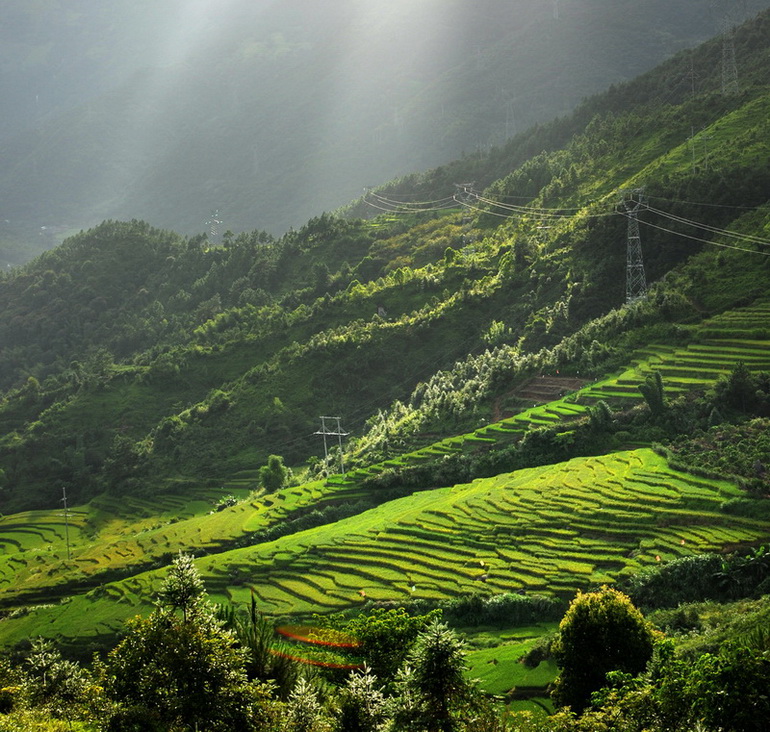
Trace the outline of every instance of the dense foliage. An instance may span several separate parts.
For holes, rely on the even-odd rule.
[[[651,629],[640,613],[623,594],[607,586],[597,593],[578,594],[561,622],[554,652],[562,670],[554,693],[557,703],[580,713],[588,706],[592,693],[603,686],[609,672],[617,670],[633,676],[643,672],[652,654],[653,636]]]
[[[717,41],[582,105],[576,114],[519,136],[504,149],[390,185],[385,191],[442,195],[456,173],[476,172],[488,187],[469,209],[395,213],[370,221],[323,215],[277,239],[261,232],[223,237],[221,243],[154,229],[143,222],[105,222],[0,279],[0,484],[3,627],[84,632],[78,608],[94,612],[88,643],[113,649],[90,669],[80,668],[45,641],[36,641],[22,662],[0,663],[0,729],[64,722],[85,729],[223,729],[472,732],[601,729],[750,729],[766,712],[767,636],[757,619],[716,639],[704,635],[717,602],[764,603],[770,580],[768,550],[768,294],[770,287],[766,63],[770,15],[735,32],[745,84],[738,95],[720,93]],[[555,622],[577,587],[582,587],[553,642],[527,636],[532,666],[555,656],[562,668],[554,699],[569,708],[544,721],[523,715],[507,721],[468,679],[462,640],[442,620],[479,635]],[[617,190],[645,185],[651,208],[641,213],[650,288],[647,298],[624,305],[626,220],[616,206]],[[278,645],[257,598],[282,614],[304,607],[344,613],[316,619],[308,636],[353,638],[347,650]],[[116,646],[105,608],[145,608],[150,586],[157,596],[154,610],[131,620]],[[193,545],[221,608],[211,606],[192,557],[179,555],[157,591],[161,565]],[[625,595],[599,585],[622,577],[622,588],[669,636],[662,641]],[[683,64],[704,78],[699,88],[671,80]],[[275,576],[282,584],[274,597],[265,590]],[[251,599],[250,613],[229,603]],[[693,557],[691,544],[710,551]]]

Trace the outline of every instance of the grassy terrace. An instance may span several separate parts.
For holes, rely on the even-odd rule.
[[[63,510],[29,512],[0,518],[0,601],[4,606],[57,601],[62,595],[88,591],[110,581],[156,566],[164,566],[178,550],[217,552],[248,542],[250,533],[277,524],[294,510],[322,506],[325,500],[338,500],[350,493],[343,486],[335,490],[320,483],[310,483],[267,496],[251,491],[255,484],[253,475],[238,474],[219,488],[185,488],[184,494],[163,494],[153,499],[102,497],[68,512],[68,532]],[[236,505],[221,511],[215,511],[215,503],[226,494],[240,499]],[[67,539],[71,553],[68,560]]]
[[[254,591],[263,610],[273,615],[329,612],[359,605],[369,599],[445,598],[471,592],[524,591],[566,596],[581,588],[611,581],[653,563],[733,544],[765,541],[770,533],[764,523],[721,513],[721,503],[741,494],[732,483],[705,479],[671,470],[662,458],[645,449],[520,471],[449,488],[414,494],[348,519],[265,543],[202,557],[197,563],[215,599],[247,602]],[[147,607],[147,599],[164,572],[158,569],[97,588],[60,605],[39,608],[1,623],[6,643],[39,633],[75,638],[82,634],[92,637],[115,630],[123,619]]]
[[[473,637],[474,645],[490,644],[490,647],[469,650],[466,659],[469,666],[468,678],[477,679],[481,688],[488,693],[504,697],[509,706],[519,711],[528,710],[553,710],[546,687],[557,677],[558,669],[554,661],[543,661],[535,668],[528,668],[518,661],[530,650],[541,636],[557,629],[556,622],[537,626],[518,628],[514,630],[476,632]]]
[[[69,511],[67,537],[62,509],[0,517],[0,603],[6,608],[55,603],[65,598],[66,604],[3,622],[3,635],[20,638],[34,626],[39,613],[63,614],[71,618],[55,631],[71,637],[113,631],[119,619],[144,607],[157,572],[179,549],[210,554],[199,560],[212,592],[221,599],[247,600],[253,589],[266,611],[276,614],[339,610],[369,599],[438,598],[473,591],[525,590],[567,595],[582,586],[607,581],[649,563],[687,553],[758,541],[767,536],[766,528],[748,520],[720,514],[719,503],[739,494],[733,486],[674,473],[648,450],[577,461],[417,494],[340,522],[255,546],[251,533],[279,524],[294,512],[361,497],[360,480],[389,466],[415,463],[452,453],[516,441],[529,429],[543,425],[563,425],[584,414],[589,404],[603,398],[616,407],[642,401],[637,386],[655,369],[663,373],[668,394],[708,386],[742,360],[753,370],[770,370],[770,341],[764,328],[770,314],[770,303],[728,312],[703,324],[699,338],[685,347],[651,346],[639,351],[628,369],[554,402],[538,406],[469,434],[458,436],[364,470],[264,496],[254,492],[256,473],[246,471],[229,477],[217,488],[160,486],[153,499],[118,499],[105,496]],[[217,501],[230,493],[240,502],[222,511],[213,509]],[[93,626],[83,621],[83,612],[95,620]]]
[[[382,463],[351,472],[346,481],[352,483],[390,467],[416,464],[448,454],[473,450],[479,447],[510,443],[519,439],[530,429],[546,426],[558,427],[568,421],[585,416],[588,405],[603,399],[616,409],[642,402],[639,387],[652,372],[659,371],[663,377],[666,393],[673,396],[695,389],[709,388],[721,375],[726,375],[741,361],[752,371],[770,371],[770,303],[759,303],[750,307],[729,311],[704,322],[696,332],[696,341],[686,346],[651,345],[636,352],[632,357],[629,367],[617,375],[600,380],[558,400],[536,406],[467,434],[445,439],[436,443]]]

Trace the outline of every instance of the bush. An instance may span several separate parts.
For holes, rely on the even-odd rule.
[[[582,712],[590,702],[591,694],[605,685],[608,671],[619,671],[635,675],[642,672],[652,655],[653,645],[653,634],[650,626],[626,595],[605,586],[598,592],[577,595],[560,624],[559,635],[554,646],[554,652],[561,671],[553,697],[558,705],[571,707],[573,711]]]
[[[679,558],[658,567],[646,569],[630,578],[622,586],[636,604],[650,608],[674,607],[680,604],[719,598],[720,590],[715,578],[722,568],[722,558],[715,554],[704,554]]]

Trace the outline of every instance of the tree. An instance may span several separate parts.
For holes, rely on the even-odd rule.
[[[321,703],[318,698],[317,692],[306,678],[302,677],[298,681],[288,700],[286,716],[283,729],[287,732],[320,732],[323,727],[324,717]]]
[[[289,476],[289,470],[284,464],[283,457],[275,455],[270,455],[267,464],[259,469],[259,481],[263,488],[268,492],[274,492],[283,488],[288,484]]]
[[[739,361],[726,378],[721,376],[716,385],[716,391],[718,400],[729,407],[745,412],[751,411],[757,390],[757,385],[751,372],[743,361]]]
[[[351,673],[340,693],[340,713],[335,728],[336,732],[378,732],[385,720],[386,716],[385,698],[381,689],[377,688],[377,680],[369,668],[365,668],[362,673]]]
[[[250,609],[245,616],[236,612],[233,606],[219,606],[218,615],[224,622],[226,628],[234,633],[240,645],[246,653],[246,671],[249,679],[273,683],[278,696],[283,699],[287,698],[295,688],[301,675],[301,665],[284,654],[273,652],[275,644],[275,634],[274,627],[257,608],[256,598],[252,592]]]
[[[93,687],[90,675],[76,663],[65,659],[51,641],[38,638],[33,643],[31,651],[26,660],[27,674],[27,691],[32,704],[45,707],[57,716],[69,716],[84,708],[89,701],[93,701]]]
[[[100,669],[105,689],[119,707],[110,724],[112,731],[135,729],[136,720],[141,720],[142,729],[207,730],[214,732],[259,730],[264,732],[275,729],[275,710],[269,688],[258,682],[250,682],[247,677],[244,651],[237,646],[235,638],[214,616],[213,609],[206,599],[202,584],[190,556],[179,554],[158,597],[158,608],[146,618],[138,616],[129,621],[126,636],[109,655],[105,664]],[[175,612],[183,609],[182,618]]]
[[[645,383],[638,385],[638,389],[642,394],[649,407],[651,413],[655,416],[662,414],[666,408],[663,382],[661,373],[656,370],[653,374],[649,374],[646,378]]]
[[[399,683],[401,698],[396,703],[394,712],[395,729],[418,730],[428,732],[452,732],[458,728],[452,713],[468,695],[470,687],[464,675],[464,645],[457,635],[438,619],[434,619],[425,631],[419,635],[407,658],[406,664],[400,673]]]
[[[172,610],[182,610],[184,620],[187,621],[188,615],[200,610],[205,597],[205,588],[202,580],[193,562],[193,556],[180,552],[174,560],[167,576],[157,596],[157,604],[161,607],[168,607]]]
[[[593,406],[588,408],[589,422],[591,430],[596,433],[601,433],[609,431],[612,426],[613,418],[611,410],[606,401],[600,400]]]
[[[627,596],[611,588],[603,587],[600,591],[591,593],[578,593],[561,622],[558,637],[554,646],[554,653],[561,671],[553,697],[557,704],[570,707],[577,712],[582,712],[589,703],[591,694],[605,684],[608,671],[620,671],[636,675],[644,670],[653,652],[653,634],[649,625]]]
[[[432,611],[425,615],[409,615],[404,608],[378,608],[367,614],[361,614],[345,622],[340,629],[355,638],[360,644],[358,651],[377,678],[386,683],[392,680],[406,659],[409,652],[419,635],[427,629],[432,621],[438,617],[440,611]]]

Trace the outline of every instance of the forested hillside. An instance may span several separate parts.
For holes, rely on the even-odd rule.
[[[322,216],[277,240],[261,232],[226,237],[222,245],[152,229],[144,223],[104,222],[2,280],[2,383],[8,391],[2,407],[5,506],[45,506],[68,485],[76,498],[95,495],[130,473],[139,489],[151,474],[155,492],[167,477],[191,476],[217,478],[234,470],[256,468],[277,452],[293,465],[313,464],[322,446],[316,432],[321,414],[338,414],[354,434],[357,458],[390,413],[415,413],[392,437],[447,434],[493,418],[496,400],[543,367],[596,376],[645,339],[643,326],[669,339],[664,323],[693,321],[764,293],[767,256],[726,249],[761,231],[768,181],[763,130],[768,104],[763,84],[767,19],[743,28],[737,39],[744,91],[726,96],[719,89],[721,44],[718,39],[646,76],[586,103],[570,120],[556,122],[515,139],[505,151],[472,161],[498,175],[501,155],[511,159],[511,172],[461,204],[451,199],[447,210],[423,212],[411,205],[369,221]],[[647,279],[658,284],[645,305],[634,311],[635,328],[618,340],[617,326],[594,321],[624,303],[626,218],[619,212],[619,189],[643,187],[650,209],[642,214]],[[445,198],[448,170],[438,168],[417,187],[425,201]],[[674,65],[712,79],[701,94],[670,82]],[[748,262],[743,283],[727,266],[709,273],[710,287],[698,287],[698,278],[720,251],[719,262]],[[718,240],[675,276],[667,274],[697,253],[715,230],[734,226],[734,237]],[[404,189],[391,185],[381,196],[395,200]]]
[[[722,39],[716,39],[581,104],[572,115],[527,130],[500,148],[374,188],[338,214],[323,214],[278,238],[262,231],[224,235],[221,242],[157,229],[142,221],[105,221],[0,278],[0,644],[27,654],[25,663],[0,665],[2,701],[20,719],[43,713],[93,729],[190,729],[203,720],[214,729],[300,729],[317,729],[596,730],[620,719],[631,729],[758,729],[750,720],[766,718],[767,634],[770,379],[769,12],[734,32],[739,88],[724,87]],[[628,246],[638,235],[648,287],[627,296]],[[74,657],[114,649],[88,672],[69,667],[36,637],[52,639]],[[506,722],[500,709],[554,712],[554,704],[572,708],[546,720],[526,714]],[[297,678],[308,664],[323,669],[331,686]],[[46,667],[66,669],[73,686],[48,685]],[[466,668],[459,641],[437,618],[469,634]],[[208,650],[192,665],[182,650],[199,644]],[[441,673],[429,671],[433,652],[445,654]],[[209,698],[195,685],[221,679]],[[374,673],[343,678],[366,663]],[[360,699],[377,697],[378,703],[363,713]],[[609,652],[618,637],[634,643]]]

